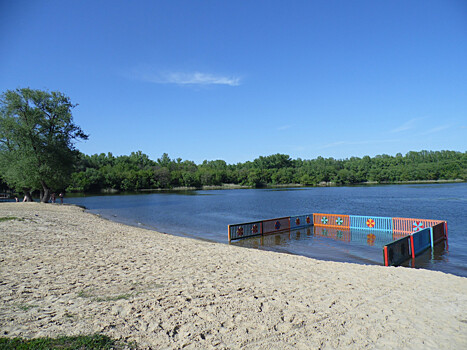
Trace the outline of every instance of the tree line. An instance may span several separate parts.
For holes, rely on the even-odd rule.
[[[366,156],[362,158],[339,159],[319,157],[313,160],[291,159],[287,154],[276,154],[268,156],[262,156],[252,161],[228,165],[224,160],[203,161],[200,165],[188,160],[171,159],[166,152],[156,160],[152,160],[145,154],[139,151],[123,156],[114,156],[110,154],[80,155],[77,165],[77,170],[72,174],[67,191],[96,192],[108,189],[120,191],[135,191],[143,189],[169,189],[179,187],[189,187],[200,188],[204,186],[220,186],[224,184],[231,184],[255,187],[294,184],[309,186],[332,183],[338,185],[358,184],[367,182],[386,183],[431,180],[467,180],[467,152],[445,151],[432,151],[410,152],[405,155],[380,155],[373,157]]]
[[[39,193],[41,202],[48,202],[53,192],[69,191],[84,192],[97,192],[105,190],[126,191],[136,191],[146,189],[169,189],[179,187],[200,188],[204,186],[219,186],[227,184],[255,187],[295,184],[310,186],[333,183],[339,185],[373,182],[377,183],[426,180],[467,180],[467,152],[443,151],[410,152],[405,155],[380,155],[373,157],[339,159],[319,157],[313,160],[291,159],[290,155],[280,154],[259,157],[251,161],[229,165],[223,160],[206,160],[200,164],[178,158],[173,160],[165,153],[155,161],[140,151],[122,156],[114,156],[110,153],[90,155],[81,154],[75,147],[76,141],[85,140],[89,137],[73,122],[72,111],[77,105],[61,92],[52,92],[23,88],[4,92],[0,97],[0,191],[10,190],[25,194],[25,200],[32,200],[32,193]]]

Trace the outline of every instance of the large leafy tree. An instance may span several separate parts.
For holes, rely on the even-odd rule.
[[[35,190],[40,190],[41,202],[48,202],[52,191],[65,188],[69,181],[78,153],[74,145],[77,140],[85,140],[89,137],[73,121],[71,110],[78,105],[71,103],[70,98],[59,92],[52,92],[23,88],[4,92],[0,98],[0,177],[10,186],[18,191],[23,191],[28,199],[32,201],[30,193]]]

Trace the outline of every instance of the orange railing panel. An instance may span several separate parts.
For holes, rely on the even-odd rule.
[[[339,228],[346,229],[350,228],[350,220],[349,215],[327,214],[317,213],[313,213],[313,223],[315,226],[335,228]]]

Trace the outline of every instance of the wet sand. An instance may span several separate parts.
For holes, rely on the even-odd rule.
[[[114,338],[137,342],[141,348],[156,349],[239,349],[359,349],[363,348],[456,349],[467,348],[467,279],[441,272],[321,261],[303,257],[243,248],[173,236],[107,221],[74,206],[31,203],[0,203],[0,218],[10,216],[20,220],[0,221],[0,330],[2,337],[34,337],[102,333]]]

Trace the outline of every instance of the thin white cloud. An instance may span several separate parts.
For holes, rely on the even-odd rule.
[[[162,82],[169,83],[184,85],[221,85],[236,86],[240,85],[240,78],[236,77],[230,77],[210,74],[208,73],[197,72],[189,73],[172,72],[166,74],[162,76]]]
[[[417,122],[423,119],[424,118],[415,118],[410,120],[409,120],[404,123],[398,127],[390,131],[392,133],[397,133],[410,130],[414,128],[415,128]]]
[[[447,129],[451,127],[451,125],[442,125],[428,130],[419,134],[421,136],[423,136],[439,132]]]
[[[201,85],[205,86],[210,85],[216,85],[239,86],[242,78],[234,76],[217,75],[215,74],[196,71],[194,72],[184,72],[174,71],[156,72],[151,67],[145,66],[139,66],[141,67],[135,68],[131,71],[130,76],[135,79],[158,84],[196,85]]]
[[[285,125],[277,127],[277,131],[282,131],[292,128],[292,125]]]

